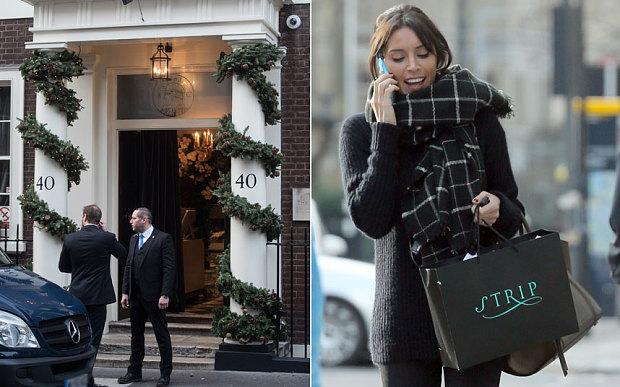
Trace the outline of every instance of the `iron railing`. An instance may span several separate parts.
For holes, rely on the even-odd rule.
[[[310,281],[308,275],[309,262],[310,256],[309,247],[310,245],[309,240],[308,229],[304,227],[304,237],[303,242],[295,241],[294,234],[294,228],[291,226],[290,235],[290,240],[286,243],[282,243],[280,238],[275,242],[268,242],[267,245],[276,246],[277,278],[277,282],[276,293],[279,300],[281,292],[280,285],[280,265],[285,256],[289,255],[290,275],[290,281],[288,285],[290,292],[288,320],[289,324],[288,328],[290,344],[290,357],[293,357],[293,347],[296,327],[294,321],[295,312],[294,293],[294,286],[296,282],[294,271],[294,260],[296,248],[303,247],[304,257],[304,279],[303,277],[304,288],[304,358],[309,358],[307,353],[309,337],[309,309],[308,311]],[[283,313],[279,311],[277,317],[278,323],[276,329],[279,329]],[[279,348],[280,343],[276,341],[276,348]],[[276,355],[279,356],[279,350],[276,350]],[[283,294],[282,298],[287,297]]]
[[[16,227],[16,231],[15,238],[11,239],[8,234],[9,231],[6,228],[0,229],[0,247],[14,260],[17,265],[22,265],[26,262],[20,262],[20,258],[26,255],[26,253],[21,251],[20,246],[21,242],[32,242],[32,239],[24,239],[22,235],[20,238],[20,227],[19,223]],[[14,250],[8,251],[9,243],[14,243]]]

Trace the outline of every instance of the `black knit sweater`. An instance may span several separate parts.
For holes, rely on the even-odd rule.
[[[380,364],[403,362],[415,359],[434,359],[440,357],[426,297],[419,273],[410,256],[408,240],[399,213],[399,201],[406,193],[406,187],[421,154],[421,150],[404,142],[405,130],[387,123],[367,123],[363,114],[357,114],[347,119],[342,127],[339,154],[345,192],[351,217],[358,229],[375,240],[375,256],[376,284],[373,317],[371,327],[371,352],[373,362]],[[507,237],[514,235],[518,229],[523,206],[517,199],[518,190],[511,168],[504,131],[495,115],[487,111],[481,111],[474,121],[478,141],[483,154],[487,178],[487,190],[501,199],[499,219],[493,224],[494,228]],[[484,245],[494,242],[494,235],[481,226],[481,240]]]

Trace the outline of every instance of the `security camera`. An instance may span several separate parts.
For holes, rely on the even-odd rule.
[[[286,22],[286,23],[289,28],[294,30],[295,29],[299,28],[301,25],[301,20],[299,16],[295,15],[291,15],[287,17]]]

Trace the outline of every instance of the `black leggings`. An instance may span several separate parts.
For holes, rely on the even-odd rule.
[[[504,357],[474,366],[470,368],[459,371],[455,369],[444,367],[439,359],[435,360],[416,360],[408,362],[379,365],[383,387],[411,387],[420,386],[427,387],[441,386],[441,372],[443,368],[446,387],[495,387],[499,386],[501,373],[505,361]]]

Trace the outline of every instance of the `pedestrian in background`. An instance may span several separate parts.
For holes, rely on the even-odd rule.
[[[371,353],[373,362],[379,364],[383,386],[441,386],[442,366],[425,291],[416,265],[425,265],[466,253],[472,245],[473,209],[486,197],[490,202],[479,210],[482,226],[491,225],[506,237],[512,236],[520,226],[523,207],[517,198],[518,190],[511,168],[504,131],[497,118],[512,114],[510,100],[491,85],[478,79],[466,69],[451,65],[452,55],[445,38],[430,19],[417,7],[403,4],[388,9],[377,18],[370,44],[369,62],[370,74],[374,80],[371,84],[364,114],[356,114],[346,120],[341,130],[339,154],[345,192],[351,219],[363,233],[375,240],[376,293],[371,330]],[[460,371],[444,367],[445,386],[498,386],[505,359],[500,358]],[[481,227],[481,245],[496,242],[496,236],[486,227]]]
[[[166,318],[166,312],[173,287],[176,267],[175,251],[171,235],[152,227],[152,212],[147,208],[141,207],[133,211],[130,223],[136,233],[130,239],[128,255],[123,277],[121,307],[130,309],[131,343],[130,364],[126,374],[118,379],[119,384],[125,384],[141,380],[143,361],[145,353],[144,340],[145,324],[148,319],[152,323],[161,358],[160,363],[160,377],[156,386],[167,386],[170,382],[170,375],[172,371],[172,346]]]
[[[59,260],[59,271],[72,274],[69,291],[84,303],[87,309],[92,329],[92,345],[98,351],[104,328],[107,314],[106,305],[115,302],[116,298],[110,273],[110,255],[120,259],[126,257],[127,251],[123,245],[116,239],[115,234],[108,232],[105,223],[101,221],[103,211],[95,204],[84,207],[81,222],[82,228],[78,231],[70,234],[65,237]],[[93,385],[94,381],[91,371],[89,385]]]

